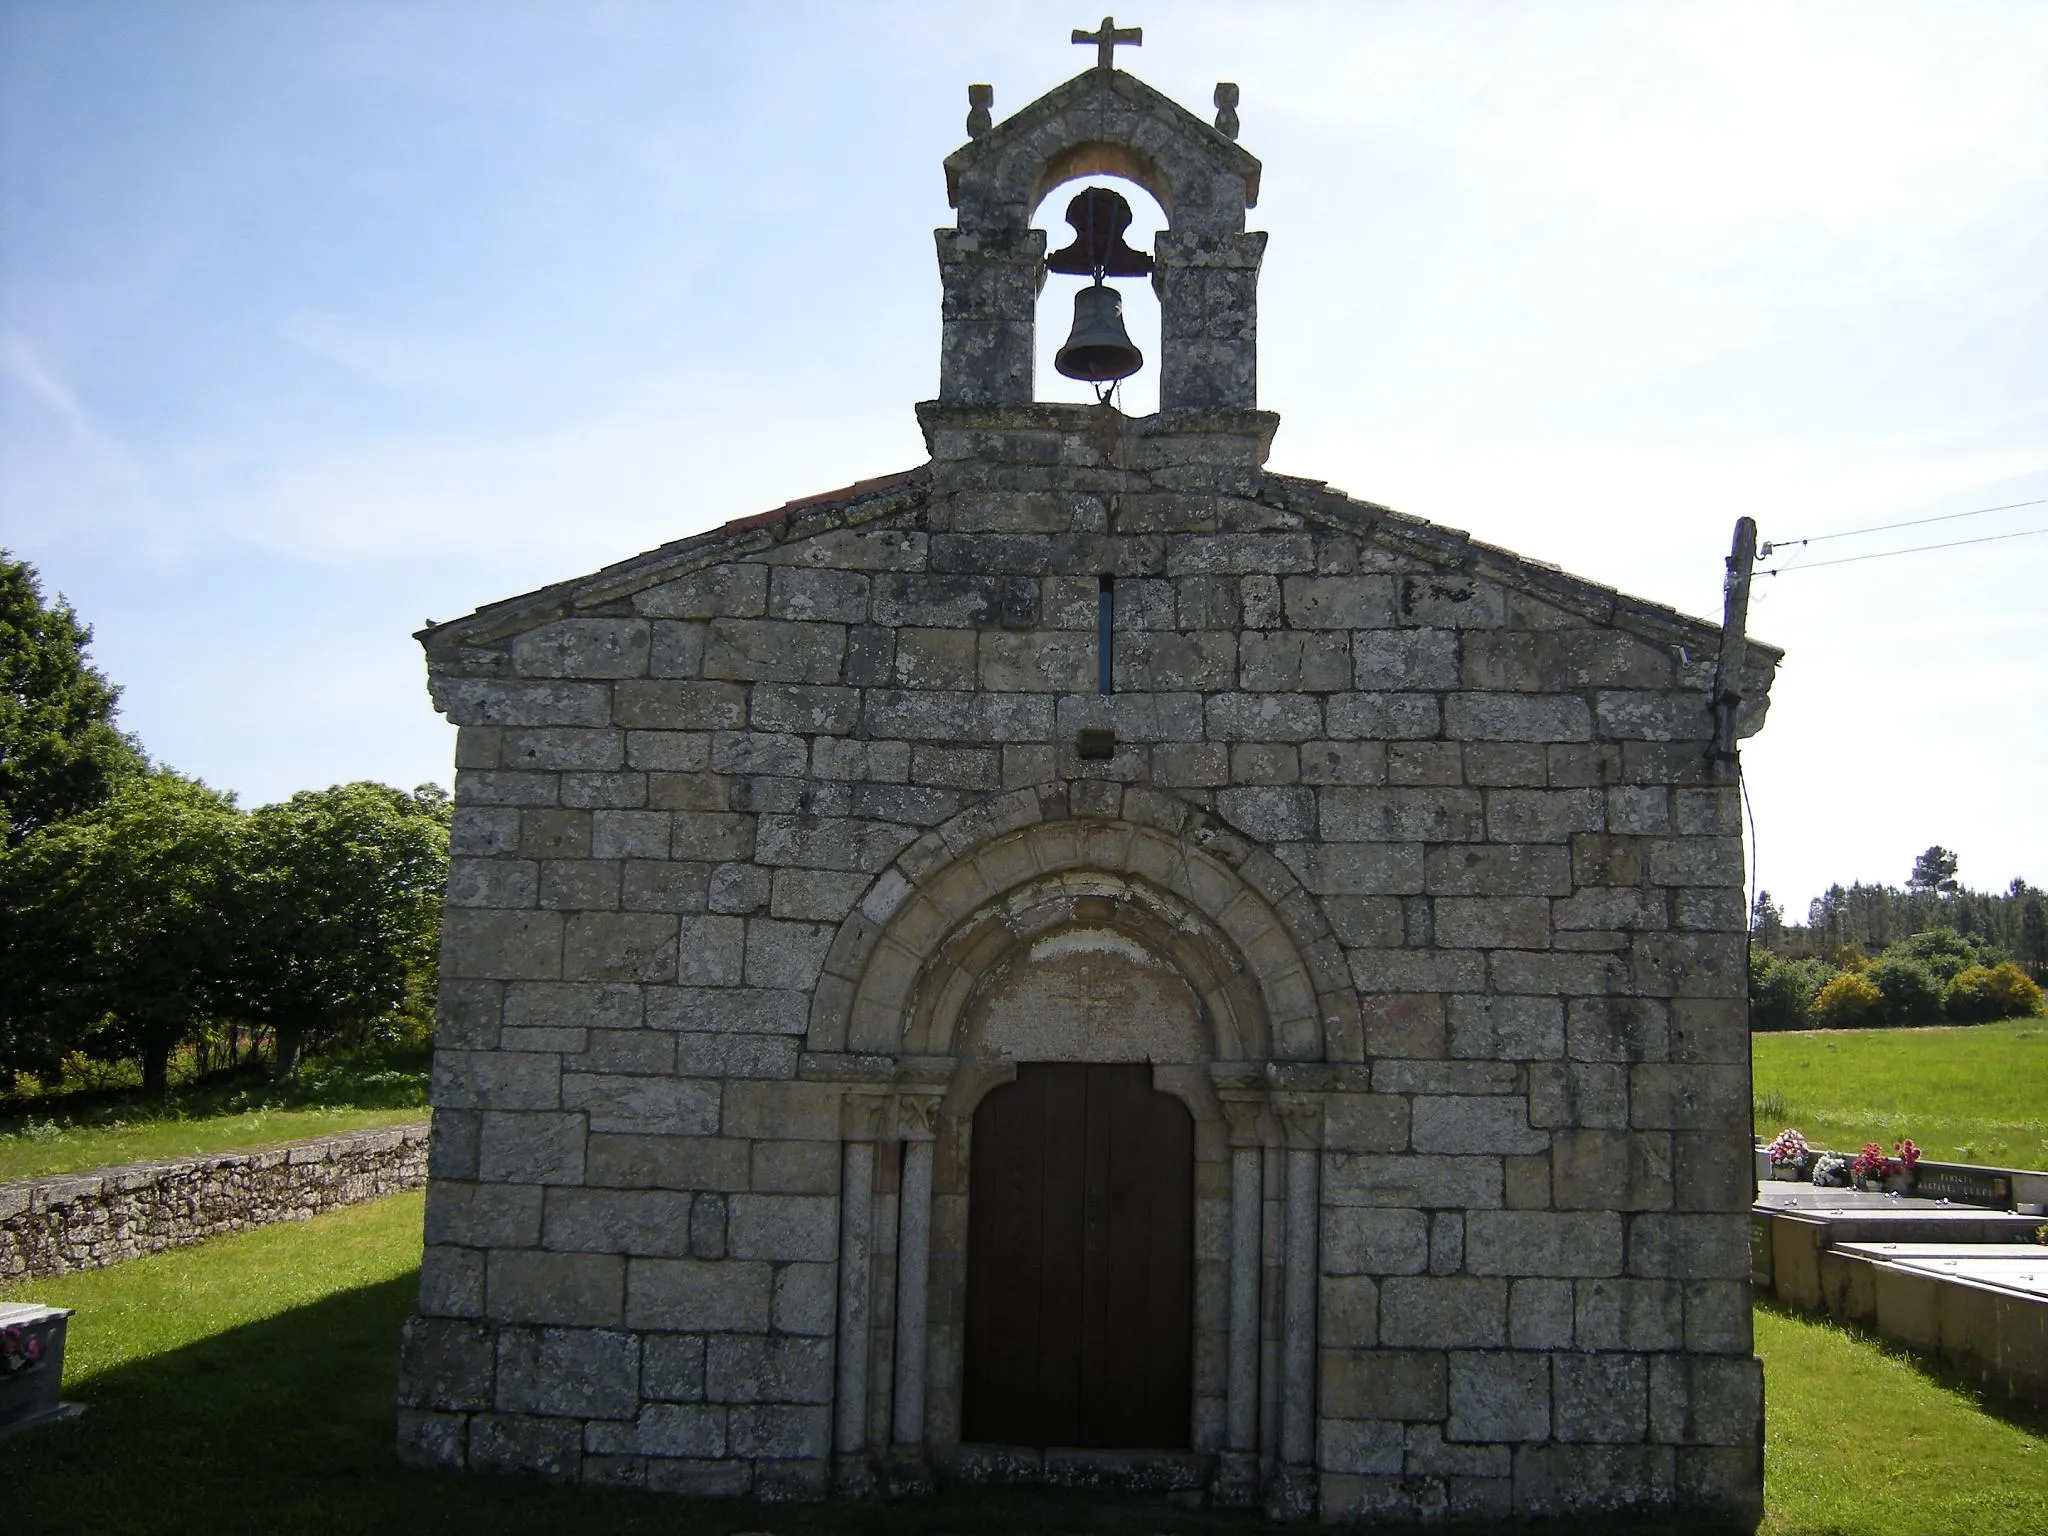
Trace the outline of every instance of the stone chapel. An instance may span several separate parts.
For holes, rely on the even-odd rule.
[[[413,1463],[704,1494],[898,1495],[949,1482],[1111,1482],[1322,1520],[1500,1516],[1657,1507],[1752,1523],[1761,1515],[1762,1377],[1752,1349],[1745,1214],[1753,1194],[1739,793],[1713,743],[1720,628],[1264,465],[1279,420],[1255,398],[1258,161],[1237,144],[1234,85],[1212,126],[1113,64],[1111,26],[1098,63],[1000,123],[976,86],[968,140],[943,166],[958,226],[936,232],[944,323],[938,398],[918,405],[926,463],[765,512],[422,632],[434,703],[460,730],[435,1065],[425,1264],[403,1347],[398,1443]],[[1119,179],[1149,191],[1168,218],[1149,253],[1124,251],[1160,306],[1159,412],[1033,400],[1047,238],[1030,221],[1055,188]],[[1750,645],[1735,729],[1760,726],[1777,651]]]

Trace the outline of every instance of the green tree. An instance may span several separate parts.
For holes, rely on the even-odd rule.
[[[1819,991],[1835,972],[1823,961],[1813,959],[1796,961],[1779,958],[1760,946],[1754,947],[1749,955],[1751,1024],[1753,1030],[1788,1030],[1812,1027],[1809,1012]]]
[[[1785,923],[1783,912],[1767,890],[1758,893],[1752,913],[1751,931],[1756,940],[1763,945],[1774,948],[1783,940]]]
[[[2044,901],[2043,892],[2016,878],[2011,884],[2009,896],[2020,908],[2014,947],[2021,962],[2037,981],[2048,975],[2048,901]]]
[[[1848,930],[1849,896],[1842,886],[1835,884],[1809,904],[1808,926],[1816,941],[1825,950],[1832,950],[1852,941]]]
[[[104,803],[33,831],[0,862],[0,912],[7,919],[0,941],[0,1067],[49,1073],[72,1050],[100,1060],[140,1059],[145,1090],[159,1092],[166,1086],[169,1055],[220,1005],[228,932],[224,911],[238,816],[231,799],[164,769],[124,778]]]
[[[1917,857],[1907,883],[1909,889],[1953,897],[1961,887],[1957,878],[1958,856],[1940,845],[1933,845]]]
[[[1974,941],[1949,928],[1929,928],[1904,939],[1889,948],[1886,955],[1898,955],[1921,963],[1945,986],[1960,972],[1971,967],[1990,965],[2009,958],[1994,947]]]
[[[275,1032],[277,1074],[293,1072],[302,1050],[360,1036],[374,1022],[396,1016],[409,996],[409,982],[432,965],[438,938],[439,899],[446,877],[449,809],[445,793],[431,784],[406,794],[387,785],[359,782],[301,794],[249,814],[240,839],[234,897],[235,953],[230,969],[236,1015]]]
[[[1883,1025],[1929,1024],[1938,1022],[1942,1017],[1946,988],[1925,963],[1894,949],[1886,953],[1865,973],[1880,995],[1873,1022]]]
[[[144,766],[139,748],[113,725],[120,691],[85,659],[92,634],[63,599],[45,603],[34,567],[0,553],[0,818],[6,846],[16,845],[36,830],[104,802],[115,784]]]

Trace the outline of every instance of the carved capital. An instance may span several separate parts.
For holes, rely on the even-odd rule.
[[[1222,1097],[1220,1101],[1223,1114],[1228,1124],[1230,1144],[1234,1147],[1255,1147],[1263,1145],[1268,1139],[1267,1105],[1262,1095],[1257,1097]]]
[[[1320,1147],[1323,1139],[1324,1103],[1322,1096],[1302,1093],[1281,1093],[1274,1096],[1273,1105],[1280,1121],[1286,1146],[1291,1150],[1312,1150]]]
[[[937,1116],[942,1099],[941,1093],[926,1091],[900,1092],[895,1100],[895,1132],[897,1138],[906,1141],[932,1140],[935,1136]]]
[[[841,1101],[841,1135],[845,1140],[867,1142],[880,1140],[885,1133],[889,1100],[885,1094],[855,1090],[847,1093]]]

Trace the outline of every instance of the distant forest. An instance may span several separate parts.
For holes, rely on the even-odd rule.
[[[2016,878],[2004,892],[1971,891],[1957,880],[1957,856],[1937,845],[1919,856],[1905,885],[1835,884],[1809,904],[1805,924],[1790,922],[1766,890],[1758,895],[1752,928],[1754,938],[1784,959],[1826,957],[1848,945],[1874,955],[1903,939],[1933,928],[1949,928],[1965,938],[2005,950],[2035,981],[2048,981],[2048,891]]]
[[[2015,878],[2005,892],[1978,892],[1961,885],[1956,854],[1937,845],[1920,854],[1904,886],[1837,884],[1810,903],[1805,924],[1791,923],[1768,892],[1759,893],[1752,913],[1750,979],[1752,1026],[1758,1030],[1968,1022],[2033,1014],[2042,1010],[2042,981],[2048,981],[2048,892]]]

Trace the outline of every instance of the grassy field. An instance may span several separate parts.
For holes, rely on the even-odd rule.
[[[136,1090],[0,1101],[0,1182],[132,1162],[243,1147],[424,1118],[427,1103],[428,1059],[424,1050],[343,1053],[309,1060],[293,1077],[279,1082],[253,1074],[179,1086],[159,1100],[146,1099]]]
[[[1886,1146],[1909,1135],[1930,1158],[2048,1169],[2048,1019],[1985,1025],[1907,1029],[1762,1033],[1751,1036],[1757,1133],[1766,1139],[1787,1125],[1799,1127],[1815,1146],[1852,1152],[1873,1139]]]
[[[1277,1532],[1255,1520],[1071,1495],[980,1497],[901,1504],[758,1508],[405,1472],[391,1456],[396,1332],[414,1297],[422,1198],[411,1194],[99,1271],[13,1287],[0,1296],[75,1306],[66,1397],[92,1406],[86,1417],[6,1445],[5,1528],[58,1536],[130,1536],[159,1532],[445,1532],[500,1536],[773,1531],[783,1536],[943,1532]],[[2048,1527],[2048,1425],[1987,1410],[1907,1356],[1828,1324],[1764,1309],[1757,1320],[1770,1397],[1767,1536],[2030,1536]],[[1546,1525],[1555,1536],[1583,1528]]]

